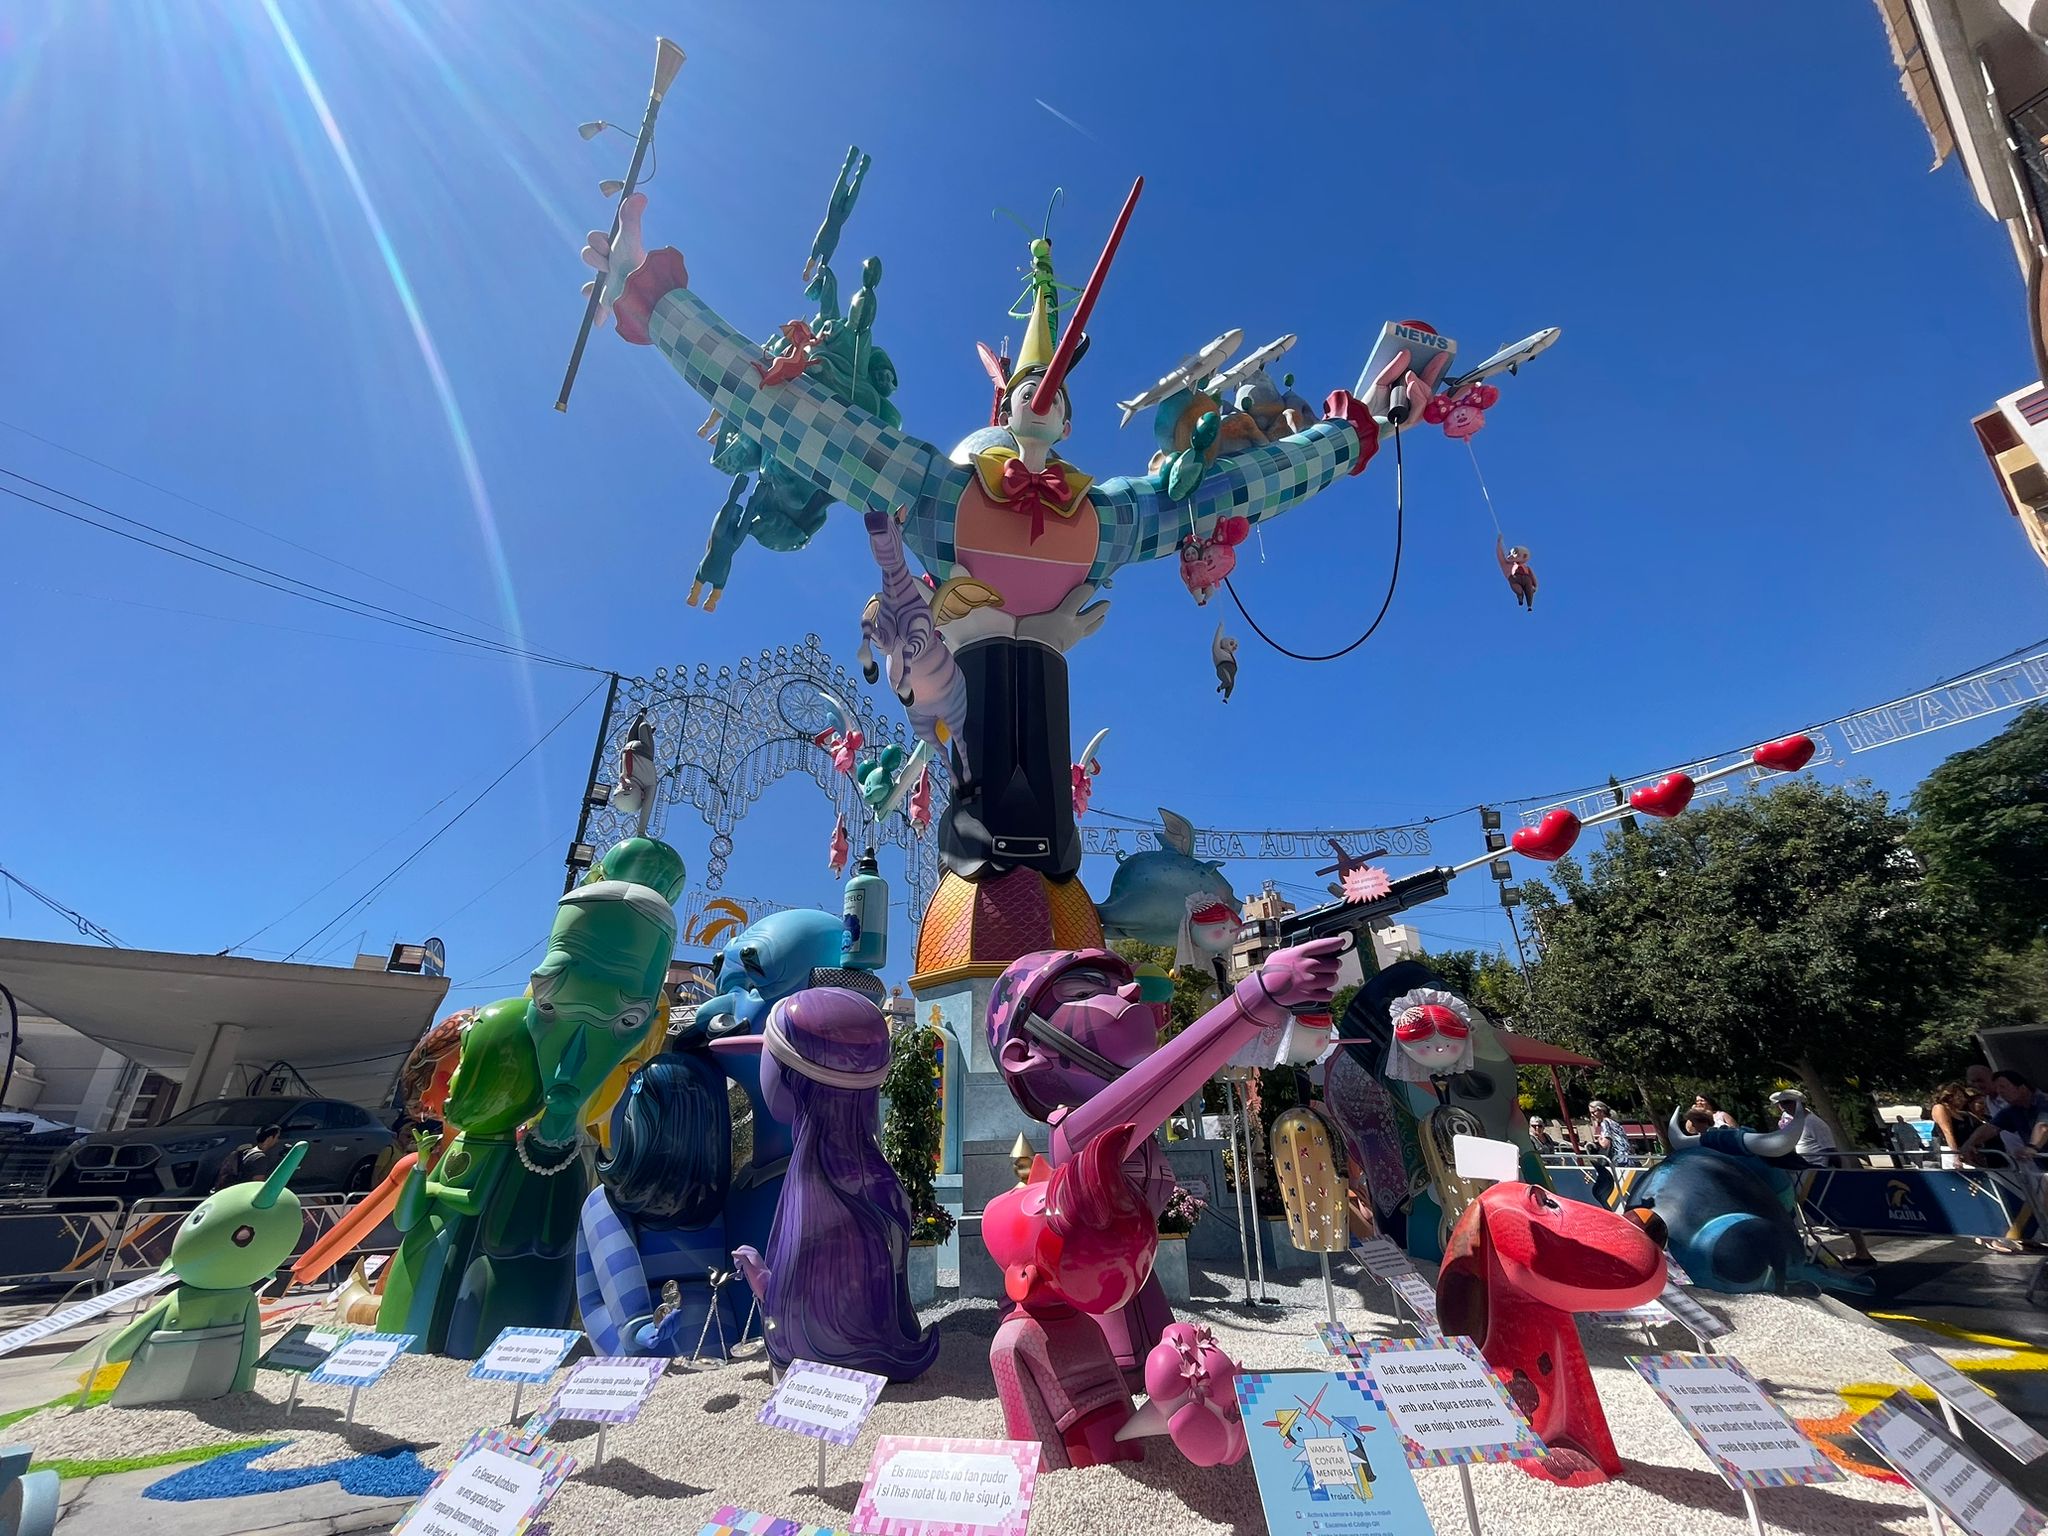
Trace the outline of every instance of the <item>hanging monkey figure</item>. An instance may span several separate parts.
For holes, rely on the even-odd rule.
[[[1515,594],[1519,605],[1533,613],[1533,598],[1538,586],[1537,580],[1529,564],[1529,551],[1524,545],[1506,549],[1501,538],[1497,533],[1496,556],[1502,573]]]

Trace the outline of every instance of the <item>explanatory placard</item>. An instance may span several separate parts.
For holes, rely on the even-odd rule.
[[[579,1330],[508,1327],[500,1332],[469,1372],[470,1378],[521,1384],[536,1384],[549,1380],[568,1352],[583,1337]]]
[[[374,1385],[413,1344],[417,1336],[410,1334],[365,1333],[349,1336],[308,1375],[311,1384],[359,1389]]]
[[[2022,1463],[2031,1462],[2048,1453],[2048,1441],[1982,1388],[1929,1348],[1908,1345],[1892,1349],[1890,1353],[1936,1392],[1942,1400],[1971,1421]]]
[[[1895,1470],[1970,1536],[2038,1536],[2048,1525],[2047,1519],[1967,1451],[1952,1441],[1902,1392],[1878,1404],[1855,1423],[1858,1432]]]
[[[1372,1340],[1365,1345],[1364,1373],[1402,1438],[1408,1465],[1419,1468],[1542,1456],[1546,1448],[1471,1340],[1454,1337],[1437,1340]]]
[[[520,1536],[577,1464],[573,1458],[558,1449],[524,1447],[509,1428],[477,1432],[394,1529],[393,1536]]]
[[[1727,1356],[1672,1353],[1628,1358],[1732,1488],[1755,1489],[1840,1480],[1845,1474],[1821,1453],[1738,1362]]]
[[[804,1435],[841,1448],[852,1444],[886,1383],[885,1377],[798,1358],[793,1360],[756,1418],[760,1424]]]
[[[880,1437],[848,1528],[857,1536],[1025,1536],[1035,1490],[1042,1447],[1036,1442],[885,1436]]]

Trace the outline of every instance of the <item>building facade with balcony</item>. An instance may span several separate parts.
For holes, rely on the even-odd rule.
[[[1936,170],[1953,158],[1960,164],[1981,209],[2007,228],[2021,274],[2029,336],[2038,378],[1975,418],[1972,424],[2010,512],[2037,559],[2048,567],[2048,397],[2039,380],[2048,377],[2048,177],[2048,0],[1876,0],[1904,93],[1930,136]]]

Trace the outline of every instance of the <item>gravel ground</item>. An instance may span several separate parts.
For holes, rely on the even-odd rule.
[[[754,1424],[770,1382],[758,1356],[719,1368],[679,1368],[661,1383],[638,1423],[610,1430],[605,1465],[581,1470],[560,1490],[547,1516],[555,1536],[635,1536],[654,1529],[689,1531],[724,1502],[829,1525],[849,1513],[879,1433],[1001,1437],[1004,1428],[985,1359],[997,1318],[991,1302],[963,1301],[927,1313],[944,1337],[938,1364],[919,1382],[886,1391],[855,1446],[831,1453],[822,1498],[814,1491],[815,1443]],[[308,1465],[401,1442],[415,1444],[428,1465],[444,1466],[471,1431],[510,1409],[510,1387],[465,1380],[465,1364],[410,1356],[361,1398],[356,1426],[342,1424],[343,1391],[306,1386],[292,1418],[282,1415],[287,1379],[263,1372],[257,1391],[190,1408],[37,1414],[12,1429],[44,1458],[121,1456],[274,1434],[292,1440],[264,1465]],[[1672,1536],[1737,1536],[1748,1529],[1740,1504],[1623,1358],[1644,1351],[1640,1332],[1588,1324],[1583,1329],[1608,1418],[1628,1466],[1624,1479],[1589,1490],[1559,1490],[1503,1465],[1473,1469],[1482,1520],[1491,1531],[1630,1531]],[[1143,1462],[1057,1473],[1042,1478],[1032,1529],[1053,1536],[1126,1536],[1131,1530],[1253,1536],[1266,1530],[1249,1465],[1197,1470],[1153,1440]],[[1711,1299],[1736,1328],[1720,1347],[1742,1359],[1796,1417],[1827,1417],[1843,1410],[1833,1384],[1907,1379],[1885,1352],[1892,1337],[1805,1301],[1752,1297]],[[1315,1283],[1269,1287],[1286,1305],[1256,1313],[1219,1299],[1222,1278],[1196,1278],[1199,1301],[1186,1311],[1209,1323],[1243,1366],[1268,1370],[1318,1365],[1313,1329],[1323,1312]],[[1854,1477],[1825,1487],[1766,1490],[1759,1503],[1770,1528],[1807,1535],[1926,1531],[1924,1507],[1909,1490]],[[1340,1316],[1361,1336],[1400,1331],[1376,1282],[1354,1274],[1339,1286]],[[1418,1473],[1424,1499],[1441,1531],[1465,1529],[1455,1473]],[[563,1425],[554,1437],[587,1463],[595,1449],[595,1426]],[[1668,1329],[1659,1348],[1690,1348],[1687,1337]],[[545,1395],[529,1388],[528,1407]]]

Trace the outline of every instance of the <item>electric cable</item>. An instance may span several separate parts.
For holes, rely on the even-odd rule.
[[[10,421],[0,420],[0,427],[172,499],[397,592],[508,636],[513,633],[505,628],[312,547],[286,537],[255,522],[242,519],[185,494]]]
[[[288,962],[348,918],[366,907],[376,895],[450,830],[578,713],[610,681],[610,673],[595,685],[539,738],[530,745],[453,816],[361,895],[310,935],[285,957]]]
[[[1290,659],[1307,663],[1322,663],[1340,659],[1360,647],[1372,636],[1389,611],[1399,580],[1404,538],[1404,482],[1400,432],[1397,428],[1394,435],[1396,511],[1396,537],[1388,587],[1377,614],[1362,634],[1352,642],[1338,650],[1323,655],[1311,655],[1294,651],[1269,636],[1248,611],[1229,577],[1225,577],[1223,584],[1232,601],[1248,625],[1267,645]]]
[[[174,548],[6,485],[0,485],[0,492],[78,523],[231,577],[358,618],[393,625],[422,635],[544,665],[602,674],[608,669],[463,631],[339,592],[188,539],[140,519],[131,518],[86,498],[0,466],[0,474],[186,548]]]

